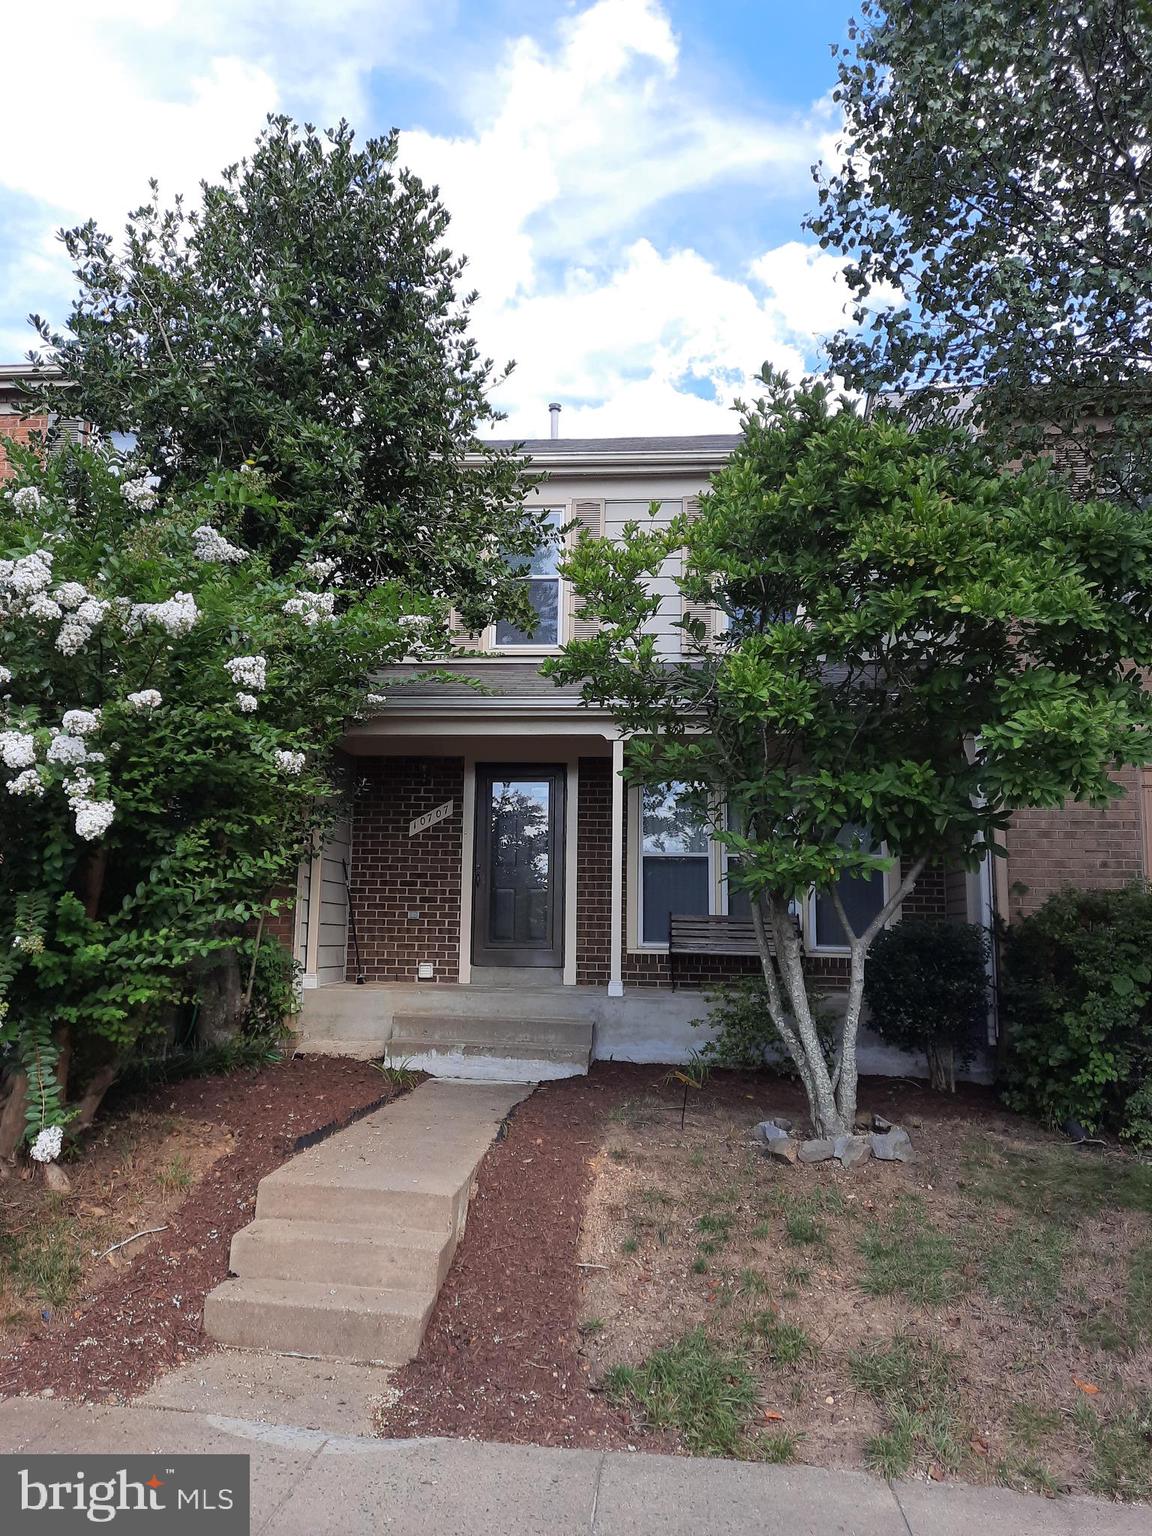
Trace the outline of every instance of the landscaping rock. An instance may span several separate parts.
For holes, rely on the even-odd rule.
[[[828,1160],[836,1156],[836,1143],[829,1139],[811,1139],[801,1143],[798,1150],[799,1160],[806,1163],[812,1163]]]
[[[775,1120],[766,1120],[758,1123],[754,1130],[754,1135],[760,1142],[768,1144],[789,1138],[790,1125],[780,1126]]]
[[[781,1140],[774,1140],[765,1144],[764,1151],[766,1155],[791,1164],[796,1162],[798,1154],[798,1142],[789,1136]]]
[[[879,1160],[909,1162],[914,1161],[915,1155],[910,1138],[905,1130],[898,1126],[891,1126],[888,1131],[883,1133],[873,1132],[869,1138],[872,1155]]]
[[[873,1114],[871,1121],[871,1131],[883,1135],[888,1133],[894,1128],[892,1122],[877,1114]]]
[[[834,1144],[835,1155],[844,1167],[851,1167],[868,1158],[870,1148],[868,1137],[860,1135],[845,1135],[837,1138]]]

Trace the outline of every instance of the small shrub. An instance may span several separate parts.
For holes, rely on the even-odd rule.
[[[745,1357],[719,1349],[699,1328],[654,1353],[639,1367],[615,1367],[604,1380],[605,1391],[615,1402],[632,1401],[653,1427],[678,1429],[692,1455],[735,1456],[741,1448],[745,1428],[758,1403],[759,1387]]]
[[[1152,890],[1143,884],[1112,891],[1064,891],[1049,899],[1037,912],[1010,928],[1005,953],[1001,1014],[1005,1037],[1001,1066],[1005,1100],[1013,1107],[1057,1126],[1071,1117],[1091,1132],[1113,1130],[1140,1148],[1152,1147],[1152,913]]]
[[[987,962],[990,944],[985,930],[975,925],[907,919],[879,934],[869,955],[865,991],[870,1026],[890,1045],[926,1055],[933,1089],[955,1091],[957,1070],[969,1065],[986,1025],[988,1003]]]
[[[782,1074],[796,1075],[796,1068],[771,1019],[765,986],[761,978],[750,976],[736,979],[715,989],[708,1017],[691,1021],[695,1026],[715,1029],[716,1037],[701,1048],[699,1057],[714,1065],[737,1068],[757,1068],[769,1065]],[[835,1046],[834,1019],[817,1007],[816,1023],[825,1057],[831,1063]]]

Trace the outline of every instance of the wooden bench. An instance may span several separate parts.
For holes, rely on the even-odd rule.
[[[673,990],[677,984],[677,964],[679,956],[759,956],[759,950],[752,921],[721,915],[674,915],[670,916],[669,956]]]

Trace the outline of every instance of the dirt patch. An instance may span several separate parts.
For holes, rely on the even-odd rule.
[[[378,1415],[378,1433],[399,1437],[443,1435],[542,1445],[667,1448],[665,1441],[636,1429],[628,1412],[612,1406],[594,1387],[577,1325],[582,1312],[584,1272],[578,1266],[583,1208],[608,1114],[659,1073],[598,1066],[591,1077],[544,1084],[515,1110],[505,1135],[487,1153],[469,1209],[466,1233],[444,1285],[418,1357],[392,1377],[398,1397]]]
[[[1,1186],[4,1240],[12,1250],[37,1224],[55,1223],[82,1257],[69,1300],[56,1307],[42,1298],[29,1331],[28,1294],[10,1277],[6,1302],[10,1336],[0,1351],[0,1395],[44,1392],[79,1400],[126,1401],[147,1387],[159,1374],[215,1347],[201,1329],[204,1296],[227,1276],[230,1237],[251,1220],[259,1180],[291,1155],[297,1138],[343,1120],[394,1090],[372,1065],[345,1059],[302,1057],[254,1070],[162,1086],[110,1108],[106,1123],[69,1171],[73,1187],[69,1195],[49,1196],[40,1183],[13,1178]],[[151,1226],[167,1228],[97,1262],[91,1257],[122,1237]]]

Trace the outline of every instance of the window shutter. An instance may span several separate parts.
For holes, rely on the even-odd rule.
[[[590,537],[602,537],[604,529],[604,501],[593,499],[575,500],[572,506],[572,520],[575,525],[568,536],[573,546],[586,535]],[[598,620],[580,617],[584,601],[568,586],[568,638],[573,639],[591,638],[599,632],[600,624]]]
[[[707,604],[692,602],[682,599],[682,618],[700,621],[705,627],[705,634],[703,644],[708,647],[716,631],[716,611]],[[689,521],[695,520],[699,513],[699,498],[690,496],[684,500],[684,511]],[[681,649],[686,652],[694,648],[697,643],[687,633],[682,632]]]
[[[454,647],[461,650],[473,651],[487,649],[485,643],[485,633],[470,633],[464,630],[458,614],[453,609],[449,619],[449,643]]]
[[[66,446],[74,446],[83,444],[87,437],[86,424],[83,419],[60,416],[56,418],[50,430],[54,447],[58,450]]]

